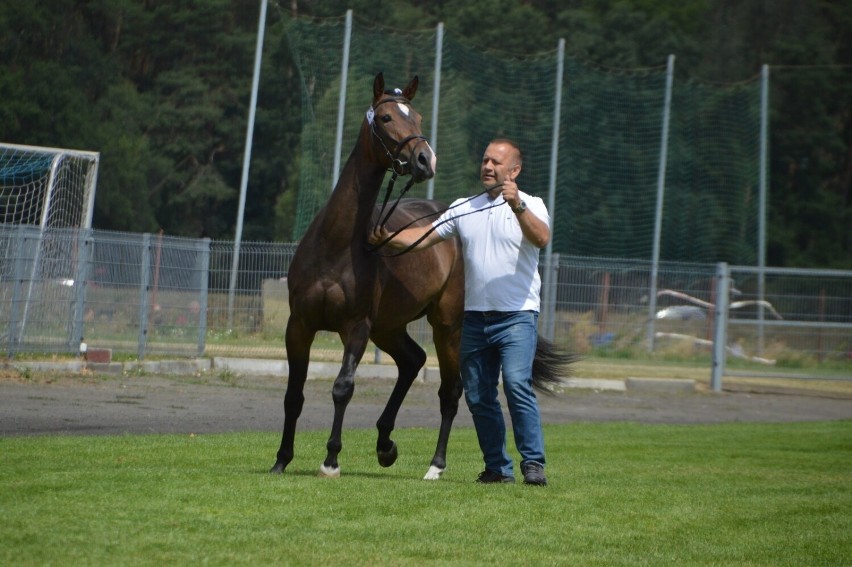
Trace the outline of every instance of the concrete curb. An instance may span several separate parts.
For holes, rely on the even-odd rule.
[[[215,357],[211,365],[214,370],[226,370],[243,375],[289,375],[289,369],[287,360],[241,359],[237,358]],[[333,379],[339,374],[340,364],[336,363],[311,361],[308,370],[308,379]],[[395,379],[397,375],[396,367],[392,365],[362,364],[358,365],[357,376],[368,376],[372,378],[384,378]],[[417,379],[422,381],[424,372],[422,369]]]
[[[588,389],[599,391],[626,391],[626,385],[623,380],[607,379],[572,378],[565,381],[565,388]]]
[[[226,357],[214,357],[211,362],[211,368],[214,370],[225,370],[233,372],[239,375],[285,375],[289,373],[288,365],[286,360],[256,359],[245,359]]]
[[[13,369],[17,370],[26,369],[41,372],[79,372],[85,369],[87,365],[84,361],[78,360],[76,361],[21,361],[5,362],[2,367],[5,369]]]
[[[130,372],[138,370],[148,373],[157,374],[171,374],[175,375],[194,374],[208,372],[212,369],[212,362],[208,359],[188,359],[184,360],[169,360],[139,361],[123,363],[124,370]]]
[[[638,391],[668,392],[677,393],[688,393],[696,391],[696,384],[694,380],[688,379],[647,378],[628,377],[625,381],[626,388],[631,390]]]
[[[3,368],[26,369],[42,372],[80,372],[86,369],[91,371],[109,374],[121,374],[127,372],[138,372],[163,375],[189,375],[225,371],[244,376],[286,376],[290,372],[287,360],[252,359],[225,357],[215,357],[211,359],[166,360],[96,363],[79,360],[67,361],[18,361],[4,363]],[[563,386],[568,389],[586,389],[598,391],[635,391],[681,393],[696,392],[695,380],[683,379],[629,377],[625,380],[578,378],[567,379]],[[371,364],[359,364],[357,376],[381,379],[395,379],[398,373],[394,365]],[[308,379],[334,379],[340,370],[339,363],[323,362],[310,362]],[[416,380],[425,383],[440,383],[440,373],[438,368],[427,367],[421,370]]]

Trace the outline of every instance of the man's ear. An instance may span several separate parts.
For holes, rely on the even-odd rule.
[[[516,163],[517,164],[513,165],[510,171],[510,180],[514,182],[519,175],[521,171],[522,167],[521,165]]]

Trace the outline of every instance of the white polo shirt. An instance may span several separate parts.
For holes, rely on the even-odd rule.
[[[539,249],[524,238],[516,215],[500,194],[493,200],[485,193],[465,203],[465,199],[459,199],[453,202],[452,207],[433,223],[439,236],[445,239],[458,234],[462,243],[465,274],[465,311],[539,311],[541,280],[538,271]],[[527,214],[531,211],[550,228],[551,220],[543,200],[519,191],[521,198],[528,206]]]

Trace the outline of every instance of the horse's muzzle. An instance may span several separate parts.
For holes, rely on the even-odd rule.
[[[426,142],[418,146],[413,156],[411,156],[411,174],[414,180],[418,183],[431,178],[435,176],[437,158],[429,144]]]

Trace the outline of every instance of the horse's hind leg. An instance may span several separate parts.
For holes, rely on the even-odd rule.
[[[423,480],[438,480],[446,468],[446,455],[451,428],[459,407],[459,401],[463,392],[460,374],[459,359],[460,329],[458,325],[449,326],[433,325],[433,332],[434,342],[439,361],[441,382],[439,393],[441,422],[436,449],[431,464]]]
[[[393,358],[397,366],[399,374],[394,388],[383,412],[377,422],[378,435],[376,448],[378,460],[381,466],[388,467],[394,464],[398,455],[396,444],[390,437],[395,425],[395,421],[401,406],[413,382],[426,360],[426,353],[409,335],[402,329],[394,333],[386,333],[372,338],[375,344]]]
[[[294,441],[297,421],[302,411],[304,403],[304,388],[309,362],[310,348],[316,332],[307,330],[301,322],[291,316],[287,326],[286,335],[286,346],[289,370],[288,382],[284,399],[284,426],[280,448],[277,453],[276,462],[270,471],[272,473],[282,473],[294,457]]]

